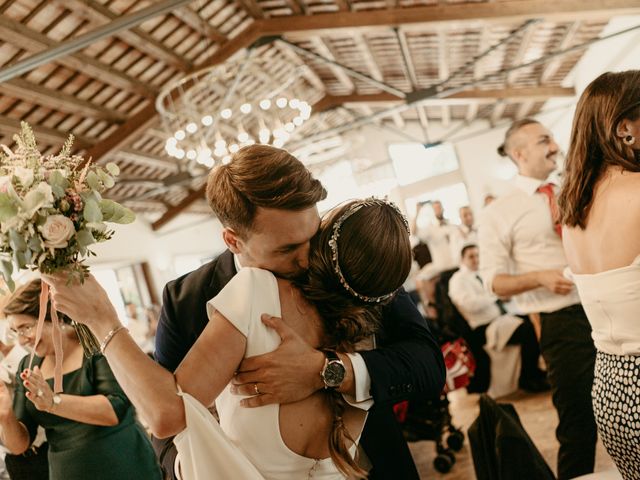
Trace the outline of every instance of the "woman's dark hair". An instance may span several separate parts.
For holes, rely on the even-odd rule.
[[[4,316],[11,315],[26,315],[38,318],[40,306],[41,282],[40,278],[29,282],[20,287],[13,293],[3,309]],[[51,302],[47,303],[47,311],[45,317],[45,321],[51,321]],[[65,323],[71,323],[71,320],[65,315],[58,311],[58,318]]]
[[[379,297],[396,291],[402,286],[411,269],[412,255],[406,221],[402,215],[392,206],[380,201],[365,205],[343,221],[339,229],[339,255],[336,260],[329,243],[334,233],[334,225],[343,215],[360,202],[355,200],[333,210],[323,220],[318,234],[314,237],[310,253],[308,275],[305,283],[300,286],[306,298],[314,304],[323,320],[325,333],[324,348],[348,352],[353,351],[356,343],[371,336],[378,329],[382,303],[368,303],[355,297],[342,285],[336,272],[336,262],[349,286],[358,294],[368,297]],[[349,478],[363,478],[367,475],[349,455],[348,444],[354,443],[343,422],[342,415],[346,406],[342,396],[330,390],[328,396],[335,418],[330,437],[330,450],[331,456],[338,469]]]
[[[640,171],[640,164],[632,147],[626,144],[617,134],[617,129],[621,120],[626,119],[634,121],[640,118],[640,70],[614,73],[610,72],[600,75],[585,89],[578,102],[574,118],[570,144],[565,165],[564,184],[558,200],[561,214],[561,222],[571,227],[577,226],[584,229],[592,203],[594,186],[607,166],[618,166],[628,171],[636,172]]]

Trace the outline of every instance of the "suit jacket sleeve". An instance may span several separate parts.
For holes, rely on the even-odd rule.
[[[375,350],[359,352],[365,361],[371,380],[371,393],[376,406],[396,403],[403,400],[414,398],[437,398],[442,391],[445,380],[445,370],[443,357],[440,349],[426,322],[413,303],[406,291],[401,290],[392,302],[383,309],[382,330],[378,337],[378,346]]]
[[[163,301],[156,334],[154,355],[157,362],[171,372],[175,371],[190,347],[185,340],[184,335],[180,330],[180,326],[177,320],[173,300],[173,296],[170,291],[171,284],[167,284],[163,291]]]

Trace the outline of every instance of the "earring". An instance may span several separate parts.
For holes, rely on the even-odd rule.
[[[634,137],[631,135],[627,135],[623,140],[625,144],[629,146],[634,144],[635,142],[635,137]]]

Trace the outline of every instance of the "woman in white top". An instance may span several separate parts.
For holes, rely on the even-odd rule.
[[[563,226],[563,242],[572,275],[593,330],[592,334],[597,351],[592,399],[598,430],[605,446],[625,479],[640,479],[640,322],[638,318],[640,311],[640,70],[602,74],[586,88],[578,103],[574,120],[571,142],[566,163],[566,180],[559,199]]]
[[[314,347],[348,352],[375,333],[380,309],[403,283],[410,269],[411,253],[406,219],[394,205],[382,200],[370,199],[349,203],[330,212],[312,243],[307,280],[298,285],[264,270],[253,268],[242,268],[218,295],[207,303],[209,324],[173,375],[144,355],[121,326],[105,293],[91,276],[81,285],[67,286],[63,277],[50,277],[56,308],[65,313],[84,311],[83,320],[108,346],[105,353],[122,385],[157,437],[166,437],[182,432],[175,440],[178,451],[179,469],[184,479],[237,479],[363,478],[367,475],[355,458],[357,442],[367,414],[347,404],[338,393],[330,389],[322,390],[299,402],[242,409],[242,398],[231,393],[229,383],[243,358],[276,350],[282,335],[298,334]],[[281,317],[291,330],[287,332],[271,330],[260,320],[261,313]],[[215,401],[220,417],[219,427],[205,408]],[[176,381],[184,401],[176,395]]]

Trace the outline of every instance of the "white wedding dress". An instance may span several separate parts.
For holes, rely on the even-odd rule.
[[[231,394],[228,385],[215,401],[220,419],[219,425],[205,407],[189,395],[181,392],[185,405],[187,428],[173,439],[178,451],[176,470],[180,472],[183,480],[204,480],[251,479],[284,480],[311,479],[335,480],[344,478],[330,458],[316,459],[301,456],[287,447],[281,437],[279,425],[279,405],[271,405],[255,408],[244,408],[240,406],[241,396]],[[217,310],[247,337],[245,358],[274,351],[280,343],[280,338],[276,332],[263,324],[260,318],[263,313],[279,317],[281,313],[277,280],[271,272],[254,268],[242,268],[218,295],[207,303],[209,318]],[[353,445],[350,451],[353,456],[357,447]]]

